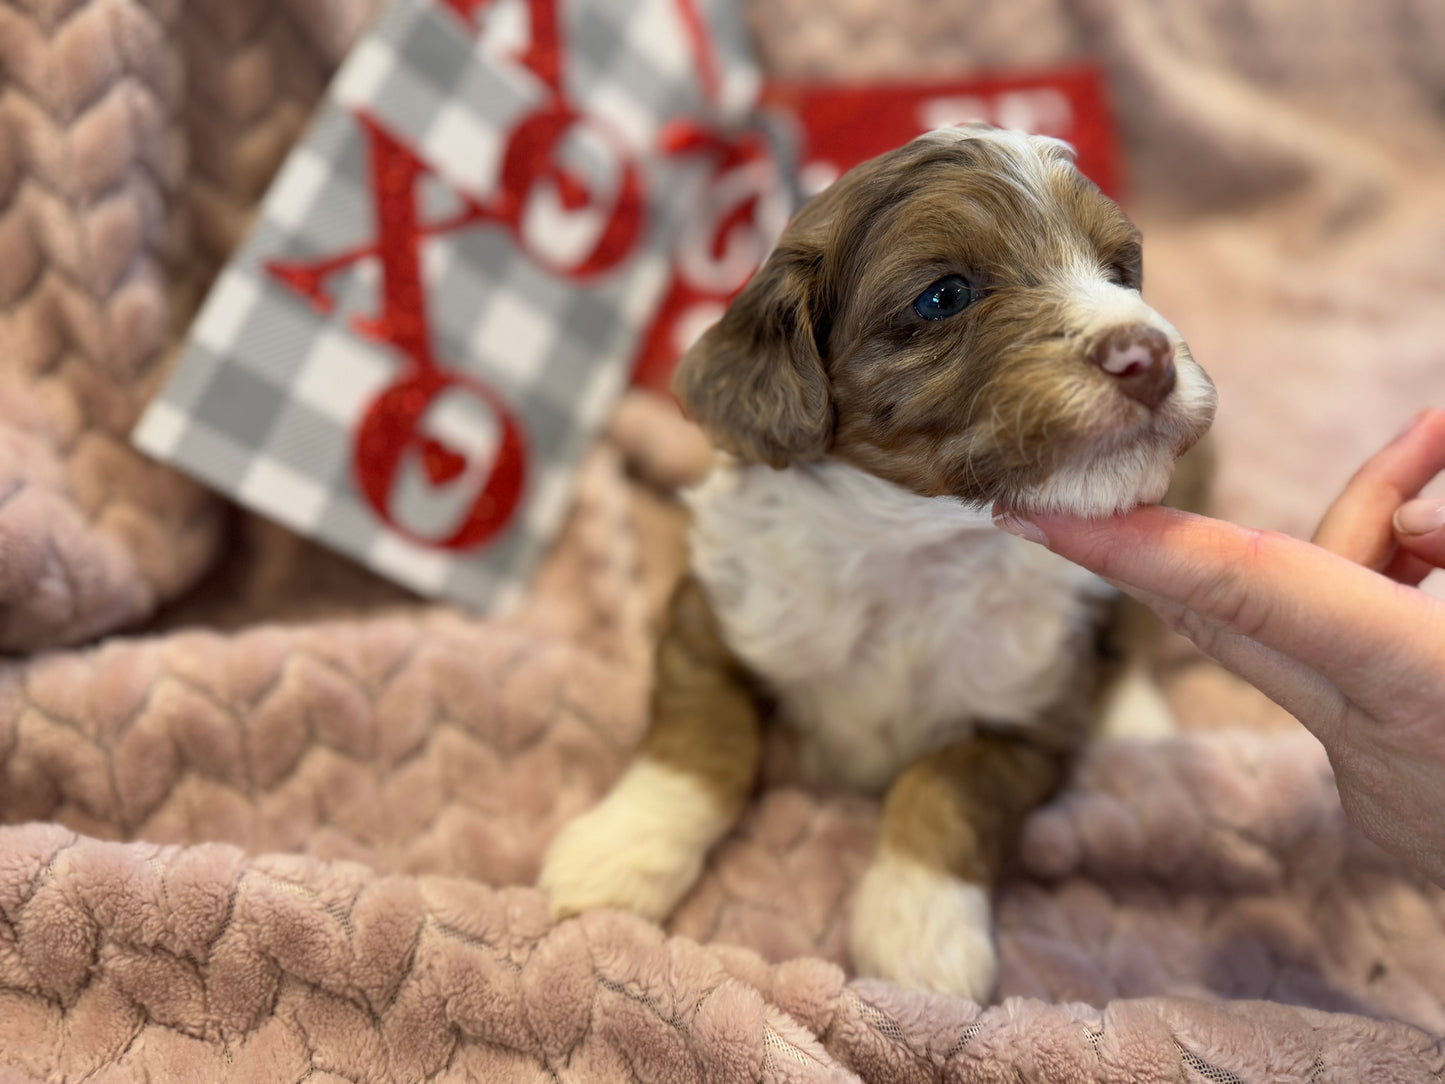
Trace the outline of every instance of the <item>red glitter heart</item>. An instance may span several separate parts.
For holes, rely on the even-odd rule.
[[[467,458],[433,438],[426,438],[423,445],[423,460],[427,476],[433,485],[442,485],[454,480],[467,468]]]
[[[587,186],[573,174],[565,170],[559,170],[556,176],[557,187],[563,207],[569,211],[577,211],[588,205],[591,198]]]

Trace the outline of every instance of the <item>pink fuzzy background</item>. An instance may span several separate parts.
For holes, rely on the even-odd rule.
[[[1344,823],[1320,749],[1264,698],[1176,645],[1166,677],[1191,734],[1152,748],[1101,746],[1067,794],[1033,820],[999,913],[1003,1004],[989,1008],[845,979],[842,929],[877,818],[872,802],[768,789],[670,925],[700,945],[612,914],[552,928],[529,883],[547,838],[615,778],[643,729],[650,643],[661,601],[683,558],[679,513],[660,492],[696,465],[696,435],[655,404],[628,399],[584,468],[570,522],[518,619],[494,623],[423,605],[337,557],[244,514],[130,451],[124,439],[196,305],[343,52],[376,5],[317,0],[22,0],[0,7],[0,644],[0,876],[0,1078],[415,1079],[697,1078],[995,1080],[1013,1071],[1072,1079],[1207,1079],[1412,1080],[1445,1073],[1445,898],[1362,842]],[[1146,294],[1184,333],[1220,388],[1218,514],[1305,536],[1354,467],[1427,404],[1445,404],[1445,8],[1433,0],[1200,0],[1013,0],[1009,5],[916,0],[757,0],[746,7],[769,71],[788,76],[943,78],[1095,58],[1108,73],[1129,157],[1127,208],[1146,231]]]

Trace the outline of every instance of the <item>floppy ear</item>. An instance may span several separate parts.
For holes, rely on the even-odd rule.
[[[715,445],[744,459],[780,468],[795,460],[817,458],[826,451],[833,432],[833,407],[818,340],[823,322],[821,288],[822,248],[786,236],[721,317],[681,359],[672,385],[689,416],[698,422]]]

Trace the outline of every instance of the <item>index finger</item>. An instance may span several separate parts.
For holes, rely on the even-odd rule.
[[[1397,549],[1392,523],[1395,510],[1422,490],[1445,466],[1445,411],[1432,408],[1421,413],[1404,432],[1360,467],[1325,514],[1312,539],[1318,545],[1358,563],[1384,571]]]
[[[1277,533],[1257,530],[1153,505],[1107,519],[1085,520],[1031,515],[1048,548],[1122,586],[1176,602],[1204,618],[1330,676],[1343,691],[1366,675],[1372,686],[1388,678],[1402,649],[1445,642],[1445,604],[1312,544]]]

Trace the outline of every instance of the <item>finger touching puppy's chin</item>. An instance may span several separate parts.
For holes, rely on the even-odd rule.
[[[980,509],[994,509],[997,513],[1056,514],[1094,518],[1112,515],[1143,504],[1162,502],[1170,489],[1177,457],[1198,440],[1203,428],[1131,423],[1114,427],[1096,426],[1066,438],[1057,433],[1066,426],[1061,418],[1047,441],[991,426],[982,432],[971,430],[954,439],[917,440],[903,448],[856,441],[834,451],[845,462],[926,497],[949,498]]]

